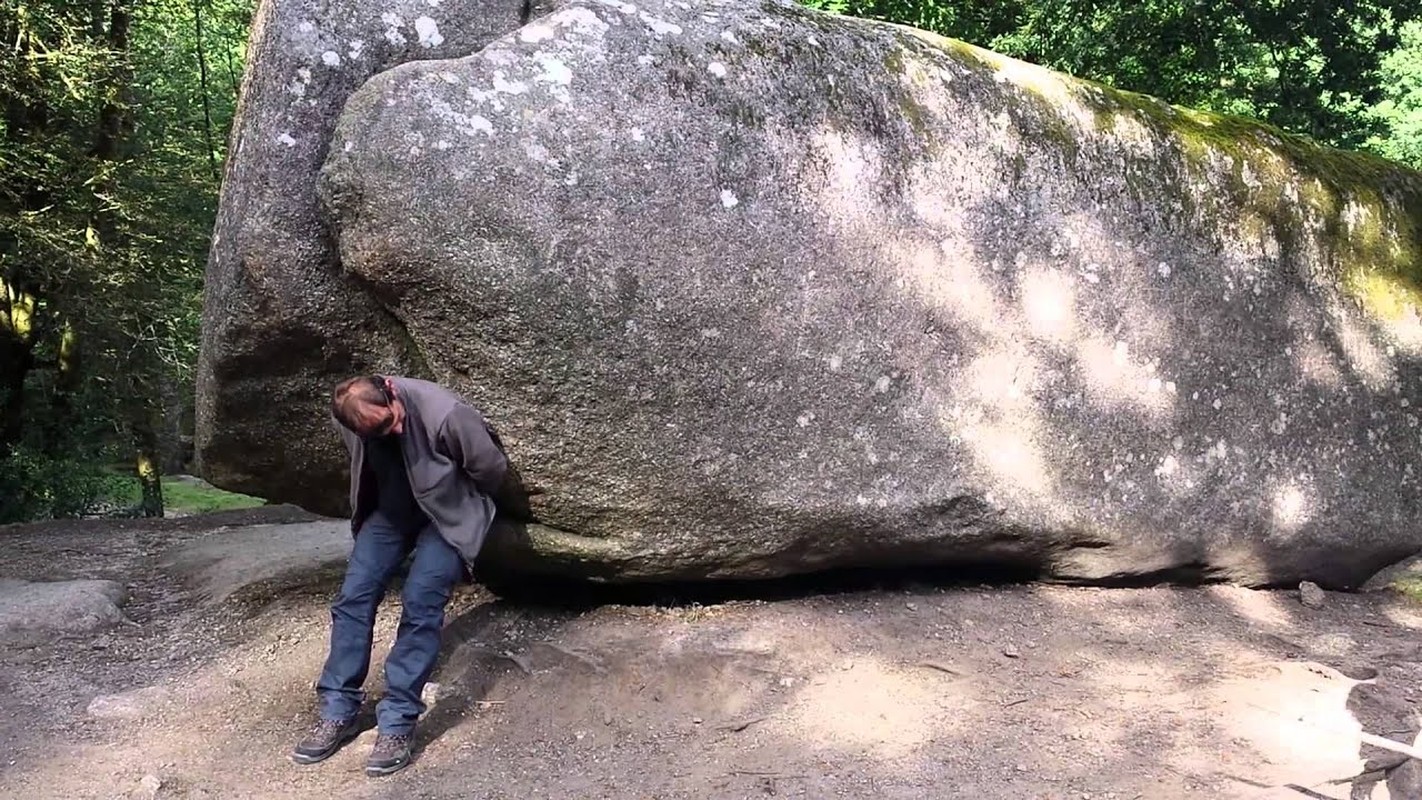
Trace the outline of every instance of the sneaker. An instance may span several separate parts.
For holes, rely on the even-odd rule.
[[[334,720],[322,719],[317,722],[303,740],[296,745],[292,755],[294,761],[299,764],[313,764],[324,760],[332,755],[347,741],[357,734],[355,717],[344,720]]]
[[[391,774],[405,767],[410,762],[412,736],[407,734],[394,734],[380,733],[366,765],[366,774],[372,776],[382,776]]]

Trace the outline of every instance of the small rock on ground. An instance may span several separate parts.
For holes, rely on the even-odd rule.
[[[1304,606],[1315,609],[1323,607],[1325,600],[1325,595],[1323,591],[1316,583],[1305,581],[1299,585],[1300,601]]]
[[[30,633],[85,633],[107,628],[125,620],[121,607],[128,600],[128,593],[122,584],[109,580],[81,580],[34,582],[12,579],[0,579],[0,636]]]

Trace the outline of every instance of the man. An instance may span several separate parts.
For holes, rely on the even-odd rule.
[[[365,698],[362,688],[369,668],[376,610],[397,567],[413,553],[402,593],[403,610],[395,641],[385,663],[386,693],[377,707],[378,736],[365,768],[368,775],[388,775],[409,763],[414,724],[425,709],[421,694],[431,675],[439,649],[446,607],[453,588],[473,563],[496,514],[492,498],[508,472],[507,459],[481,414],[456,394],[430,382],[400,377],[368,376],[343,380],[333,390],[330,409],[350,454],[350,498],[354,541],[343,584],[331,608],[332,622],[329,654],[317,684],[320,720],[294,750],[293,759],[302,765],[323,761],[358,733],[354,722]]]

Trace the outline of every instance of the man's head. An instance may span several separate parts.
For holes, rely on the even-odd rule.
[[[362,437],[371,437],[402,433],[405,416],[405,409],[392,380],[381,376],[361,376],[344,380],[337,384],[333,390],[331,404],[332,414],[343,426]]]

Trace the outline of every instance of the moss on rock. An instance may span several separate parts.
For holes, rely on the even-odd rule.
[[[945,37],[904,26],[875,23],[895,31],[901,46],[885,56],[885,68],[904,75],[919,69],[915,60],[947,57],[965,70],[1016,88],[998,93],[1018,126],[1028,134],[1059,149],[1067,164],[1076,164],[1083,147],[1108,146],[1131,130],[1178,154],[1181,172],[1206,185],[1201,196],[1180,198],[1193,213],[1226,212],[1235,216],[1240,234],[1253,241],[1275,236],[1284,252],[1298,252],[1310,245],[1329,255],[1336,285],[1380,322],[1422,316],[1422,173],[1379,157],[1327,147],[1253,119],[1174,106],[1159,99],[1076,78]],[[1140,195],[1141,176],[1123,158],[1123,178]],[[919,104],[904,112],[916,130],[926,124]],[[1168,184],[1172,165],[1160,163],[1156,184]],[[1095,123],[1090,131],[1079,126],[1084,113]]]

